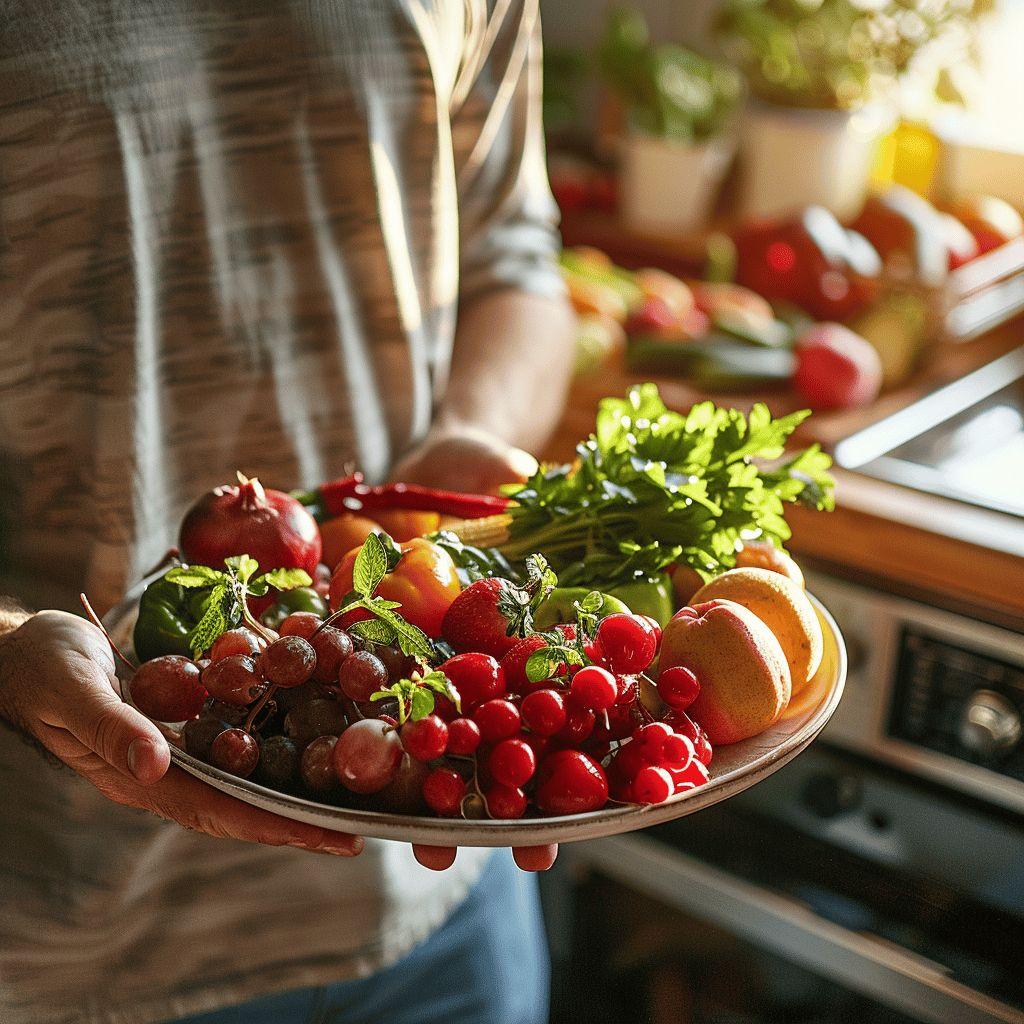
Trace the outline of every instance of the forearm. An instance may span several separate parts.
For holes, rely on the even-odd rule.
[[[510,444],[535,452],[545,443],[559,420],[572,370],[575,318],[567,301],[515,290],[505,290],[485,294],[460,311],[449,382],[435,424],[435,432],[442,433],[467,427],[488,432]]]

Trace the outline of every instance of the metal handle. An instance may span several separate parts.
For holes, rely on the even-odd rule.
[[[929,1024],[1024,1024],[1024,1012],[969,988],[951,978],[944,967],[903,948],[872,936],[852,931],[823,918],[796,901],[705,864],[649,837],[633,834],[562,847],[575,863],[594,868],[622,883],[700,919],[708,921],[753,944]]]

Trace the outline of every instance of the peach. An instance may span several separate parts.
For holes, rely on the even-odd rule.
[[[773,633],[785,654],[794,693],[798,693],[817,670],[823,656],[823,636],[819,620],[807,596],[798,584],[777,572],[764,568],[743,567],[727,571],[703,586],[691,599],[696,602],[720,599],[736,602],[757,616]]]
[[[701,684],[700,694],[688,712],[705,730],[713,744],[733,743],[762,732],[776,721],[788,704],[791,693],[791,681],[786,658],[778,641],[771,631],[753,612],[730,600],[712,600],[681,609],[664,628],[660,653],[659,672],[670,666],[683,665],[696,674]]]
[[[766,541],[746,541],[736,556],[736,568],[748,567],[765,569],[779,573],[789,578],[803,588],[805,584],[803,573],[799,566],[787,552]]]

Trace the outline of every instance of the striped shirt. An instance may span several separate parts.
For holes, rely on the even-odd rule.
[[[0,0],[0,591],[39,600],[39,583],[88,587],[100,605],[112,604],[173,542],[183,508],[200,492],[244,470],[277,487],[309,486],[355,462],[375,478],[426,431],[446,378],[458,303],[504,286],[557,295],[553,206],[546,183],[539,109],[539,29],[536,0],[85,0],[61,4]],[[142,1024],[237,1002],[266,992],[365,974],[393,961],[440,924],[473,882],[486,855],[465,849],[449,873],[420,870],[405,846],[372,842],[355,862],[217,840],[111,804],[74,775],[51,767],[9,730],[0,730],[0,1019],[7,1024]]]

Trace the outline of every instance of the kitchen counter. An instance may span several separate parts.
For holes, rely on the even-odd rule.
[[[922,599],[1024,632],[1024,520],[878,481],[854,472],[837,469],[837,510],[826,514],[791,505],[788,515],[794,534],[789,546],[801,562],[905,596]],[[941,385],[962,376],[1019,345],[1024,321],[1018,320],[970,343],[940,346],[916,376],[904,386],[886,394],[866,409],[816,414],[798,432],[795,439],[801,445],[818,440],[828,450],[840,440],[906,406]],[[620,369],[605,368],[575,380],[562,421],[544,455],[553,462],[570,460],[575,443],[592,430],[596,405],[603,396],[623,393],[631,384],[654,378],[668,406],[683,410],[702,398],[746,409],[756,401],[765,401],[777,416],[804,406],[789,389],[760,394],[704,395],[680,379],[634,376]]]

